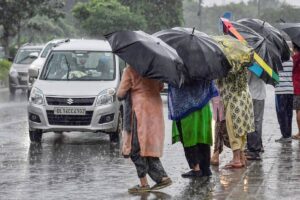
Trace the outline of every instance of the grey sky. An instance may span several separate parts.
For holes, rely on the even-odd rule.
[[[219,4],[217,5],[233,2],[240,2],[242,1],[247,2],[247,0],[203,0],[203,5],[208,6],[210,6],[214,4]],[[281,0],[282,2],[286,1],[285,2],[290,4],[293,5],[300,7],[300,0]],[[260,0],[262,1],[264,0]]]

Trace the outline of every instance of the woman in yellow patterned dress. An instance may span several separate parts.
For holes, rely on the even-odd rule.
[[[252,100],[247,83],[247,74],[248,72],[247,67],[251,66],[253,62],[253,49],[249,48],[248,46],[244,45],[237,40],[229,36],[222,36],[214,38],[219,43],[232,67],[232,68],[228,75],[224,78],[217,80],[216,83],[218,86],[220,94],[223,100],[225,112],[226,124],[228,134],[231,148],[233,153],[233,159],[224,167],[233,168],[240,168],[245,166],[245,157],[243,152],[246,144],[247,133],[254,131],[254,117]]]

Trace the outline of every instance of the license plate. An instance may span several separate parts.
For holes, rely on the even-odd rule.
[[[67,107],[57,107],[55,108],[54,109],[54,114],[57,115],[86,115],[86,110],[85,108],[81,108]]]
[[[28,79],[29,78],[25,76],[21,76],[21,80],[23,81],[27,81]]]

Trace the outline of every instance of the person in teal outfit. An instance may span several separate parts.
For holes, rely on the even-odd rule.
[[[186,173],[182,174],[182,177],[187,178],[209,176],[212,174],[210,168],[210,147],[212,144],[212,127],[211,123],[212,119],[212,115],[209,103],[210,99],[218,95],[218,93],[212,81],[193,81],[192,83],[182,86],[180,89],[169,86],[168,96],[169,118],[173,120],[172,131],[172,143],[181,142],[184,148],[185,156],[191,170]]]

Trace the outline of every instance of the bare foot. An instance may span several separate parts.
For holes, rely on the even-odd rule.
[[[215,152],[211,158],[211,163],[210,161],[211,165],[217,165],[215,166],[219,165],[219,153],[217,152]]]

